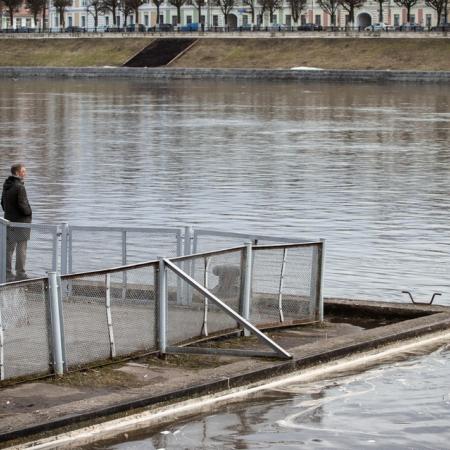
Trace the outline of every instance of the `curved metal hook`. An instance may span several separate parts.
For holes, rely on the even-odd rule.
[[[430,301],[428,303],[426,302],[416,302],[413,297],[411,293],[408,291],[402,291],[402,293],[408,294],[413,304],[422,304],[431,305],[433,302],[436,296],[440,296],[443,294],[439,293],[433,293],[433,294]]]

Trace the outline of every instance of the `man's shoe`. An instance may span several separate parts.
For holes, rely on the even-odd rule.
[[[30,277],[26,274],[22,274],[20,275],[16,275],[15,280],[16,281],[20,281],[30,279]]]

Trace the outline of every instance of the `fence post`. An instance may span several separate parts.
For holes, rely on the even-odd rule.
[[[63,375],[64,370],[63,349],[63,342],[61,318],[61,311],[59,297],[58,278],[56,272],[48,272],[48,279],[50,311],[52,338],[52,346],[53,368],[54,372],[58,375]]]
[[[167,272],[163,258],[164,257],[159,257],[159,268],[158,291],[158,337],[159,351],[161,355],[166,354],[167,340],[167,310],[168,306],[167,285]]]
[[[107,320],[108,331],[110,344],[110,354],[111,358],[116,357],[116,350],[114,337],[112,320],[111,307],[111,298],[110,279],[110,275],[108,272],[105,276],[105,301]]]
[[[61,226],[61,262],[60,266],[61,274],[64,275],[68,273],[68,223],[62,223]]]
[[[320,239],[321,244],[318,250],[319,251],[318,264],[317,291],[316,289],[316,310],[315,308],[316,319],[322,322],[324,318],[323,290],[323,285],[325,262],[325,239]]]
[[[191,226],[186,226],[184,234],[184,255],[192,255],[192,240],[193,230]],[[184,287],[181,302],[182,305],[187,305],[191,304],[192,296],[192,290],[190,286],[186,283],[184,283]],[[183,264],[183,271],[191,276],[192,266],[192,260],[186,260]]]
[[[127,231],[123,229],[122,234],[122,265],[126,265],[127,263]],[[127,285],[127,271],[123,271],[122,276],[122,298],[124,301],[126,297]]]
[[[9,221],[5,220],[7,219],[0,218],[0,284],[6,282],[6,263],[7,241],[7,229]]]
[[[0,380],[4,380],[5,379],[4,358],[4,336],[3,329],[2,316],[2,312],[1,308],[2,304],[0,301]]]
[[[250,321],[250,309],[251,295],[252,273],[252,242],[246,242],[245,253],[243,268],[244,273],[243,276],[243,288],[242,292],[241,313],[242,316],[245,320]],[[244,336],[250,336],[250,331],[244,328]]]

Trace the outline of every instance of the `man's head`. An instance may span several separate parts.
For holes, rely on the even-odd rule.
[[[11,166],[11,171],[12,175],[13,175],[20,178],[25,178],[26,174],[26,169],[24,165],[20,163],[19,164],[15,164]]]

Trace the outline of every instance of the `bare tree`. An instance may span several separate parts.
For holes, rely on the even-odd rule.
[[[46,0],[27,0],[26,2],[26,6],[28,10],[29,10],[33,17],[35,26],[37,26],[38,18],[38,16],[42,13],[44,16],[43,10],[45,9],[46,5]]]
[[[13,26],[14,13],[19,11],[18,10],[22,3],[22,0],[2,0],[2,2],[6,9],[9,17],[10,23],[10,28],[14,27]]]
[[[116,27],[117,25],[117,11],[121,9],[121,0],[102,0],[103,6],[102,5],[104,12],[110,11],[113,17],[113,26]]]
[[[206,4],[205,0],[193,0],[193,3],[194,5],[197,9],[198,13],[199,23],[203,22],[201,21],[202,9],[205,5]]]
[[[59,16],[60,28],[63,29],[65,28],[65,12],[66,8],[72,4],[72,0],[53,0],[53,4]]]
[[[302,11],[306,9],[307,1],[308,0],[288,0],[288,1],[290,5],[291,15],[294,23],[298,23]]]
[[[177,8],[177,24],[180,24],[181,22],[181,8],[186,2],[186,0],[169,0],[169,3]]]
[[[376,0],[377,4],[378,2],[379,16],[379,22],[383,22],[383,4],[386,3],[387,0]]]
[[[131,9],[134,13],[135,15],[135,19],[136,31],[138,31],[139,23],[139,7],[143,5],[144,4],[144,0],[126,0],[129,4]]]
[[[160,7],[164,2],[164,0],[153,0],[151,1],[155,4],[157,12],[156,24],[159,25],[160,23]]]
[[[265,11],[269,11],[269,18],[270,24],[273,24],[273,17],[276,10],[280,8],[282,4],[282,0],[259,0],[259,2],[261,6],[261,14],[264,14]]]
[[[217,3],[221,11],[224,16],[224,21],[226,27],[228,24],[228,17],[230,13],[234,7],[236,3],[236,0],[217,0]]]
[[[119,3],[119,8],[122,12],[124,16],[124,27],[128,26],[127,25],[127,21],[129,15],[130,16],[133,10],[133,9],[129,1],[127,0],[121,0],[120,5]]]
[[[350,23],[352,27],[354,23],[354,9],[359,8],[364,4],[365,0],[339,0],[339,4],[349,13],[349,25]],[[380,23],[382,20],[381,18]]]
[[[331,25],[334,26],[336,25],[336,12],[339,5],[339,0],[318,0],[318,4],[321,9],[325,12],[329,14],[331,18]]]
[[[93,16],[94,20],[94,26],[95,30],[97,29],[98,25],[98,19],[100,14],[104,12],[104,5],[103,0],[88,0],[86,8],[87,8],[87,12]]]
[[[394,1],[397,5],[401,7],[405,7],[407,11],[407,22],[410,23],[411,19],[411,9],[417,4],[418,0],[394,0]]]
[[[437,26],[441,25],[442,20],[442,16],[444,9],[446,1],[447,0],[425,0],[425,5],[431,8],[436,11],[437,16],[437,20],[436,24]]]
[[[255,24],[255,19],[257,3],[257,0],[242,0],[242,4],[247,6],[250,8],[251,12],[251,23],[254,24]]]

